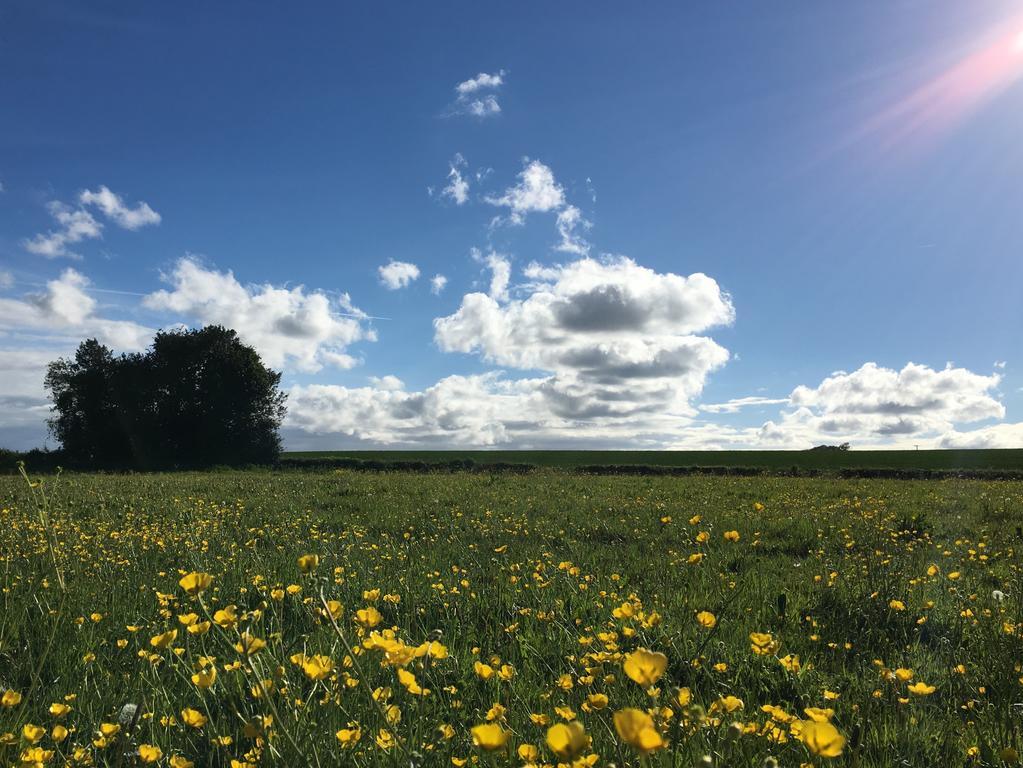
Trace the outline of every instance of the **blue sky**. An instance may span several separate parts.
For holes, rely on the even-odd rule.
[[[813,444],[1023,446],[1023,381],[1017,372],[1023,279],[1023,14],[1010,2],[789,2],[756,9],[736,4],[609,3],[401,5],[94,4],[10,1],[0,13],[0,105],[0,362],[10,374],[0,384],[0,444],[22,447],[45,440],[41,367],[90,335],[121,351],[145,345],[155,328],[217,321],[232,325],[284,373],[292,407],[284,431],[289,447],[399,446],[806,447]],[[419,278],[388,286],[380,269],[392,261],[415,266]],[[495,267],[509,273],[508,287],[492,282]],[[434,274],[448,278],[442,291],[430,291]]]

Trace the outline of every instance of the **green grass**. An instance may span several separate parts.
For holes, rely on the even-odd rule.
[[[78,751],[78,765],[136,766],[140,744],[159,746],[164,766],[174,754],[202,766],[255,765],[453,766],[452,760],[477,759],[480,766],[522,766],[516,748],[537,745],[539,765],[559,763],[530,714],[580,719],[602,764],[693,767],[708,754],[715,766],[760,766],[769,755],[785,766],[1001,766],[1000,751],[1021,746],[1021,544],[1023,483],[953,480],[927,482],[760,477],[607,477],[543,470],[528,474],[297,472],[260,471],[129,475],[65,474],[31,490],[22,478],[0,477],[0,686],[23,694],[17,706],[0,707],[0,765],[27,755],[26,723],[45,727],[38,747],[53,752],[46,765],[62,765]],[[414,657],[406,665],[430,695],[412,696],[380,650],[349,651],[369,640],[355,613],[371,604],[408,647],[439,638],[448,658]],[[611,724],[614,711],[657,706],[659,733],[671,744],[641,760]],[[839,757],[813,756],[785,720],[806,721],[808,707],[833,708],[832,723],[846,741]],[[641,646],[666,654],[667,670],[650,692],[626,677],[622,660]],[[196,613],[200,622],[231,603],[238,607],[239,625],[191,635],[177,617]],[[489,715],[510,735],[506,748],[488,753],[472,743],[471,730]],[[190,570],[208,572],[214,582],[200,599],[185,595],[177,580]],[[336,667],[327,678],[314,682],[292,658],[327,655]],[[102,723],[116,723],[125,703],[140,707],[105,747],[95,734]],[[889,673],[902,667],[935,691],[915,696]],[[66,700],[73,710],[60,720],[70,734],[57,743],[49,706]],[[268,643],[250,658],[235,650],[241,628]],[[190,679],[206,659],[219,672],[212,688],[201,690]],[[764,656],[752,653],[750,632],[769,633],[779,646]],[[320,610],[320,593],[344,606],[336,631]],[[362,738],[346,751],[334,734],[357,722]],[[508,668],[508,680],[480,678],[475,662]],[[309,552],[320,556],[316,571],[302,575],[296,558]],[[166,650],[153,647],[151,639],[173,628],[179,632]],[[200,729],[181,723],[186,706],[207,719]],[[713,630],[695,621],[698,610],[715,614]],[[376,742],[382,728],[398,739],[389,749]],[[725,712],[726,697],[740,698],[743,707]],[[684,708],[675,694],[682,686],[692,695]]]
[[[1023,470],[1023,449],[987,449],[981,450],[862,451],[527,451],[341,451],[286,452],[284,458],[298,459],[351,458],[370,461],[443,463],[468,459],[480,464],[511,463],[548,467],[568,468],[591,465],[641,465],[663,467],[743,467],[785,470],[790,468],[832,470],[836,469]]]

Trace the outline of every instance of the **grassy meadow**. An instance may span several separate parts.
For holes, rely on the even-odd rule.
[[[795,451],[787,450],[700,451],[538,450],[416,451],[412,450],[382,451],[365,450],[285,452],[283,458],[290,462],[354,459],[363,461],[444,463],[470,461],[480,464],[522,464],[540,467],[571,468],[600,465],[666,467],[734,467],[770,470],[788,470],[794,467],[803,470],[879,469],[898,470],[1023,470],[1023,449],[908,450]]]
[[[1023,649],[1020,559],[1023,483],[969,480],[899,481],[754,477],[596,477],[544,469],[526,474],[313,471],[49,475],[33,487],[17,476],[0,477],[0,765],[334,766],[862,766],[978,766],[1015,764],[1022,749]]]

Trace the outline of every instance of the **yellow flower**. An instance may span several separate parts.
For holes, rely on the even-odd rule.
[[[54,703],[50,705],[48,712],[54,717],[60,718],[65,716],[70,713],[72,708],[68,705],[64,703]]]
[[[889,601],[889,606],[892,610],[900,612],[905,610],[906,607],[903,601],[897,599],[893,599]]]
[[[927,696],[933,694],[937,688],[932,685],[928,685],[922,681],[911,684],[906,688],[911,693],[918,696]]]
[[[410,694],[425,696],[429,694],[429,689],[422,688],[419,684],[414,674],[400,667],[397,671],[398,680]]]
[[[598,711],[607,707],[609,700],[605,694],[597,693],[588,695],[583,705],[583,709],[587,711]]]
[[[327,601],[326,608],[328,614],[336,621],[340,619],[344,610],[343,606],[338,600]]]
[[[361,729],[357,723],[348,723],[348,727],[342,729],[336,732],[336,737],[343,748],[353,748],[361,738]]]
[[[696,616],[697,621],[703,628],[711,629],[716,626],[717,620],[713,613],[704,610],[697,613]]]
[[[177,637],[177,629],[173,629],[163,633],[153,636],[150,640],[150,644],[155,648],[162,650],[167,648]]]
[[[195,673],[191,676],[192,683],[199,688],[204,690],[210,688],[214,683],[217,676],[217,671],[215,665]]]
[[[64,726],[59,724],[54,726],[51,732],[51,737],[55,743],[59,743],[65,740],[69,733],[68,729]]]
[[[495,674],[495,670],[489,665],[475,660],[474,665],[474,671],[477,676],[486,681],[492,679]]]
[[[382,615],[374,606],[370,606],[356,611],[355,620],[359,625],[365,628],[371,629],[382,623],[383,617]]]
[[[700,563],[704,557],[704,553],[694,553],[689,555],[687,559],[687,564],[694,565]]]
[[[222,628],[227,629],[232,629],[237,623],[238,619],[236,606],[229,605],[215,612],[213,618],[215,623]]]
[[[197,595],[206,590],[212,584],[213,578],[211,574],[200,572],[192,572],[180,578],[179,583],[180,587],[189,595]]]
[[[159,746],[144,744],[140,744],[138,748],[139,759],[144,763],[153,763],[158,762],[161,758],[163,753]]]
[[[306,676],[311,680],[316,681],[323,680],[330,676],[334,668],[334,661],[328,656],[318,654],[311,657],[306,657],[302,662],[302,669]]]
[[[667,745],[654,723],[652,717],[644,711],[633,708],[625,708],[615,713],[613,718],[616,731],[621,739],[642,754],[648,754]]]
[[[560,759],[564,761],[572,761],[584,751],[590,744],[590,739],[586,734],[583,724],[577,720],[567,723],[558,723],[549,728],[546,735],[546,743],[553,753]]]
[[[207,621],[193,623],[187,627],[187,633],[194,635],[202,635],[207,633],[211,627],[211,622]]]
[[[249,656],[253,655],[266,647],[265,641],[246,632],[240,635],[240,641],[233,646],[238,653],[243,653]]]
[[[101,723],[99,730],[100,734],[104,737],[110,738],[118,734],[121,728],[119,724],[109,723]]]
[[[194,768],[194,763],[180,755],[175,755],[170,758],[169,763],[172,768]]]
[[[29,723],[24,725],[22,729],[22,734],[25,740],[32,744],[38,743],[46,734],[46,728]]]
[[[623,668],[627,676],[635,682],[645,688],[654,684],[663,674],[666,669],[668,661],[664,654],[657,652],[652,652],[644,648],[639,648],[625,658]]]
[[[812,754],[817,756],[831,758],[840,756],[847,740],[842,736],[834,725],[829,722],[812,721],[803,721],[798,737]]]
[[[755,655],[769,655],[775,652],[778,648],[778,644],[774,639],[770,633],[752,632],[749,636],[751,643],[751,648]]]
[[[710,708],[711,712],[722,711],[730,713],[744,708],[744,703],[742,699],[732,695],[728,695],[720,698],[712,704]]]
[[[907,682],[912,679],[914,675],[914,671],[912,669],[902,668],[897,668],[894,672],[896,678],[901,682]]]
[[[684,708],[690,706],[692,699],[692,695],[690,689],[687,687],[680,687],[676,694],[677,703]]]
[[[316,554],[307,554],[301,556],[296,560],[300,571],[304,574],[309,574],[317,568],[319,564],[319,556]]]
[[[493,723],[487,723],[475,726],[471,730],[471,734],[474,745],[488,751],[491,751],[503,748],[509,739],[511,735],[510,731],[504,730],[499,724]]]
[[[731,542],[738,542],[740,539],[740,533],[736,530],[729,530],[731,531],[726,531],[723,535],[724,540]]]
[[[0,698],[0,705],[6,708],[12,708],[18,705],[22,700],[22,694],[12,689],[7,689]]]
[[[534,744],[523,743],[517,749],[517,754],[522,761],[526,763],[535,763],[539,756],[539,750]]]
[[[52,759],[54,753],[53,750],[47,750],[41,747],[33,747],[25,750],[20,754],[20,763],[27,768],[41,768]]]
[[[829,722],[834,714],[834,710],[829,708],[823,708],[810,707],[804,708],[804,712],[812,721],[819,722]]]
[[[787,654],[786,656],[779,658],[779,662],[787,671],[798,674],[801,669],[801,664],[800,657],[795,654]]]
[[[180,711],[180,714],[182,722],[191,727],[196,729],[201,728],[207,723],[207,717],[200,712],[191,708],[186,708]]]

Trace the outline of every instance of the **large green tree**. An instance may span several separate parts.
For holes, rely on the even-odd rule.
[[[93,338],[82,343],[72,359],[60,359],[50,364],[45,382],[54,404],[50,429],[71,461],[89,466],[151,468],[267,463],[276,459],[280,451],[279,427],[285,412],[285,394],[279,390],[281,374],[265,367],[255,350],[241,342],[234,331],[217,325],[195,330],[159,331],[147,353],[116,356]]]

